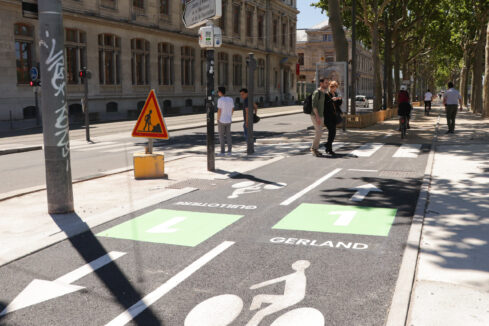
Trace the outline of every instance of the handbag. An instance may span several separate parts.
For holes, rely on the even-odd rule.
[[[253,113],[253,123],[258,123],[261,119],[256,113]]]
[[[343,118],[341,112],[340,112],[336,110],[335,109],[335,113],[336,123],[337,125],[342,123],[343,122]]]

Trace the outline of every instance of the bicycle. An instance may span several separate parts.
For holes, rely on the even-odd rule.
[[[292,264],[292,268],[295,272],[288,275],[253,285],[250,290],[261,288],[273,284],[281,282],[285,282],[285,290],[283,295],[273,295],[259,294],[254,296],[249,311],[257,311],[245,326],[258,326],[264,318],[295,305],[299,303],[304,299],[306,292],[306,277],[303,271],[310,266],[309,261],[303,260],[299,260]],[[244,305],[243,301],[239,296],[232,294],[225,294],[215,296],[205,300],[194,307],[188,314],[185,319],[184,326],[229,326],[242,312]],[[275,319],[269,326],[325,326],[325,321],[323,314],[318,309],[307,307],[301,307],[289,311]],[[261,307],[265,304],[264,308]]]
[[[401,139],[404,139],[406,137],[407,125],[407,117],[405,116],[400,116],[400,120],[399,118],[400,123]]]

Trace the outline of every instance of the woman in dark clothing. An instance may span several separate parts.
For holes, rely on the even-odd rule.
[[[338,84],[336,81],[332,81],[329,86],[329,90],[326,94],[326,97],[324,111],[324,123],[328,130],[328,139],[325,145],[327,154],[335,155],[335,152],[333,150],[332,145],[336,135],[337,117],[337,112],[341,112],[342,98],[338,96],[336,89],[338,88]]]

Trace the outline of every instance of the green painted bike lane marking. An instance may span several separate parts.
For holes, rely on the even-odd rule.
[[[335,205],[313,204],[303,203],[273,226],[273,229],[280,229],[319,232],[381,236],[388,236],[391,227],[396,214],[397,209],[351,206]]]
[[[244,215],[234,215],[196,212],[173,210],[157,209],[108,229],[97,234],[97,236],[108,237],[122,239],[187,246],[194,247],[235,222],[240,219]]]

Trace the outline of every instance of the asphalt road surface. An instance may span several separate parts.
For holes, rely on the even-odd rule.
[[[0,311],[8,305],[18,309],[0,317],[0,325],[146,325],[184,326],[251,325],[339,325],[383,325],[386,320],[430,147],[426,144],[401,144],[398,137],[385,141],[380,137],[373,142],[349,142],[337,145],[337,158],[315,158],[306,150],[271,164],[226,180],[207,182],[196,180],[181,186],[195,186],[199,190],[118,219],[0,268]],[[284,121],[294,120],[294,116],[280,118]],[[90,268],[80,268],[90,263]]]

